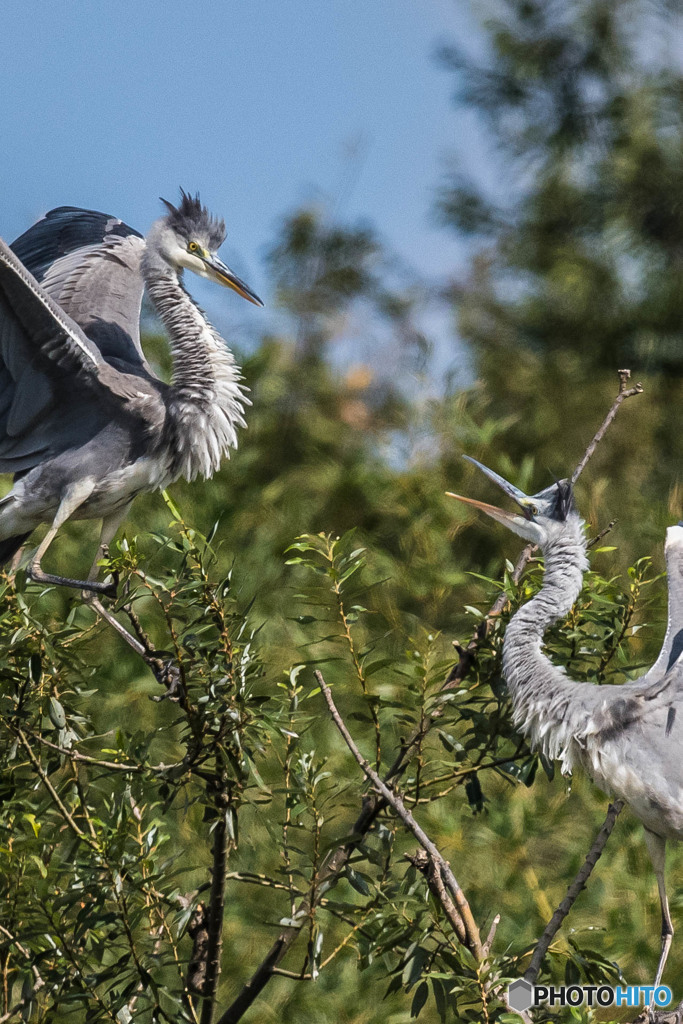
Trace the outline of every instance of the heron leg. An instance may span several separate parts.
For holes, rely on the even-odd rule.
[[[18,568],[22,558],[26,544],[22,544],[17,550],[9,563],[9,572],[14,574]]]
[[[84,593],[84,598],[90,607],[116,630],[125,641],[144,661],[152,671],[159,684],[165,687],[165,692],[160,696],[150,698],[156,702],[169,698],[177,701],[181,692],[181,677],[178,667],[171,658],[163,657],[161,653],[147,646],[129,632],[101,602],[97,595]]]
[[[99,615],[114,628],[136,653],[144,658],[148,655],[148,651],[142,643],[128,631],[102,603],[97,595],[93,593],[84,592],[83,597],[87,604]]]
[[[34,581],[79,588],[85,588],[105,593],[111,593],[111,585],[60,576],[44,572],[41,567],[41,561],[60,528],[69,517],[88,499],[94,488],[96,482],[89,477],[81,480],[74,484],[65,491],[52,524],[35,553],[27,569],[27,576]]]
[[[661,952],[654,984],[655,990],[660,984],[674,932],[665,885],[666,840],[662,837],[645,828],[645,839],[657,880],[662,916],[661,945]],[[654,1011],[654,991],[649,1009],[651,1018]]]
[[[109,544],[115,535],[119,526],[127,514],[130,504],[126,504],[122,509],[103,519],[102,523],[98,550],[90,570],[87,583],[91,584],[96,579],[99,569],[98,562],[103,556]],[[100,616],[111,625],[138,654],[144,657],[147,652],[143,645],[103,606],[99,598],[91,589],[84,589],[82,593],[83,600]]]
[[[99,567],[98,563],[102,557],[106,554],[110,543],[127,514],[130,507],[130,502],[120,509],[102,520],[101,530],[98,549],[87,578],[87,582],[91,583],[96,580],[99,572]],[[88,590],[84,590],[83,597],[87,601],[89,594]],[[110,596],[116,596],[114,583],[114,593],[103,591]]]

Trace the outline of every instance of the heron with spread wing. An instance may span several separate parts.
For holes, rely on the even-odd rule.
[[[236,428],[244,426],[245,393],[233,354],[183,286],[184,269],[232,289],[259,307],[262,300],[215,254],[225,236],[224,221],[213,218],[196,198],[182,192],[177,208],[164,200],[168,213],[154,223],[146,238],[117,219],[98,212],[69,207],[54,209],[9,247],[0,240],[0,473],[13,473],[14,487],[0,503],[0,565],[9,561],[39,524],[51,524],[26,570],[33,580],[110,593],[113,587],[96,581],[97,563],[138,493],[162,488],[178,478],[210,477],[237,441]],[[69,518],[102,519],[100,546],[87,581],[45,573],[40,563],[61,525]],[[144,288],[169,334],[174,371],[170,385],[157,378],[147,362],[140,344],[139,319]]]
[[[666,552],[669,597],[668,624],[662,649],[652,668],[641,677],[618,686],[602,686],[572,680],[542,652],[544,631],[568,613],[580,592],[588,563],[584,524],[574,502],[570,481],[562,481],[530,497],[481,463],[469,458],[517,504],[519,511],[514,512],[458,495],[450,495],[480,510],[543,550],[545,566],[544,584],[538,593],[517,611],[507,626],[503,648],[503,673],[511,696],[515,726],[550,759],[559,759],[565,773],[581,766],[604,792],[627,802],[645,827],[645,837],[657,879],[662,913],[661,953],[654,987],[660,984],[673,933],[665,885],[666,840],[683,840],[683,571],[683,523],[667,529]]]

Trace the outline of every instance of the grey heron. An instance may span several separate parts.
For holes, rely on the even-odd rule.
[[[665,549],[669,592],[668,625],[662,649],[652,668],[638,679],[613,687],[572,680],[543,653],[543,636],[548,627],[568,613],[579,594],[588,564],[584,523],[575,505],[570,482],[565,479],[530,497],[475,459],[469,459],[518,504],[521,514],[458,495],[450,495],[478,509],[542,549],[546,568],[542,589],[516,612],[507,626],[503,648],[503,672],[511,697],[515,724],[549,759],[559,759],[565,773],[581,766],[604,792],[627,802],[645,827],[646,842],[657,879],[662,915],[661,952],[654,985],[660,985],[673,934],[665,883],[666,840],[683,840],[683,560],[683,523],[668,529]]]
[[[138,493],[162,488],[178,478],[211,477],[237,439],[236,429],[244,425],[245,390],[233,355],[182,284],[184,269],[229,288],[259,307],[263,302],[215,253],[226,236],[224,223],[210,215],[198,198],[182,192],[178,207],[164,200],[167,213],[153,224],[146,238],[116,218],[98,212],[70,207],[55,208],[9,247],[0,240],[0,473],[14,474],[13,489],[0,502],[0,564],[6,564],[40,523],[51,524],[26,570],[31,579],[111,594],[112,586],[96,581],[98,561]],[[60,527],[69,518],[102,519],[99,549],[87,581],[43,572],[40,563]],[[139,320],[144,288],[168,332],[174,364],[172,383],[166,384],[153,373],[140,345]]]

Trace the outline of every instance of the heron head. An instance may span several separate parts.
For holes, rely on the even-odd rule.
[[[448,492],[449,496],[478,509],[482,511],[507,527],[527,541],[542,546],[557,529],[558,525],[564,524],[571,513],[576,512],[570,480],[561,480],[534,495],[527,495],[492,470],[468,456],[463,457],[477,467],[506,493],[521,508],[521,513],[508,511],[480,501]]]
[[[156,233],[151,233],[153,242],[165,260],[177,269],[187,269],[202,277],[234,290],[244,298],[256,305],[263,306],[263,301],[218,257],[217,250],[225,239],[225,225],[223,220],[213,217],[201,203],[198,194],[193,197],[181,189],[181,201],[177,207],[166,200],[162,199],[168,211],[167,215],[155,224]]]

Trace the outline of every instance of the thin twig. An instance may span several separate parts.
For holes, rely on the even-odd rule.
[[[620,382],[618,395],[599,429],[588,446],[584,455],[574,472],[571,479],[573,485],[584,469],[617,413],[624,400],[643,392],[642,384],[638,383],[628,389],[627,384],[631,376],[630,369],[617,370]]]
[[[139,763],[127,764],[102,760],[82,753],[74,748],[66,748],[47,740],[39,734],[30,732],[27,737],[71,760],[87,764],[109,770],[131,773],[163,773],[183,767],[183,762],[177,762],[167,765],[161,763],[157,765],[147,765]]]
[[[114,628],[125,641],[142,659],[152,672],[159,684],[165,688],[164,695],[151,698],[157,702],[167,698],[177,700],[181,686],[180,669],[171,659],[163,659],[152,649],[146,638],[144,643],[129,632],[102,603],[96,595],[90,595],[86,602],[94,611]],[[138,621],[128,604],[121,608],[130,616],[134,627],[139,627],[140,634],[144,637]]]
[[[487,937],[483,945],[484,955],[488,956],[490,952],[501,917],[501,914],[496,914],[493,920]]]
[[[315,675],[336,726],[360,767],[384,799],[393,809],[426,852],[442,885],[448,889],[464,925],[465,943],[477,960],[481,960],[483,952],[480,935],[468,903],[448,863],[432,841],[417,822],[398,794],[390,789],[359,751],[336,707],[331,692],[320,671],[316,670]]]
[[[577,898],[596,864],[613,829],[617,817],[624,805],[624,801],[618,800],[610,805],[604,822],[586,857],[583,865],[568,888],[566,895],[548,923],[537,945],[527,970],[524,975],[524,979],[532,984],[536,982],[543,959],[554,937]]]
[[[33,955],[13,934],[13,933],[0,923],[0,932],[8,938],[11,944],[13,944],[26,959],[31,960]]]
[[[617,520],[613,519],[594,537],[588,542],[587,547],[589,549],[595,546],[613,529],[616,524]]]
[[[15,734],[24,748],[32,765],[51,797],[58,810],[68,825],[77,837],[99,853],[99,845],[80,828],[61,799],[51,782],[47,774],[33,752],[22,730],[18,729]]]
[[[425,849],[421,848],[413,854],[406,854],[406,859],[425,877],[428,887],[442,908],[460,942],[464,945],[468,944],[464,922],[456,907],[445,888],[439,869]]]
[[[225,874],[226,881],[233,880],[285,891],[289,893],[294,893],[299,896],[302,895],[302,891],[296,886],[292,889],[289,884],[282,883],[272,879],[264,874],[246,871],[232,871]]]

